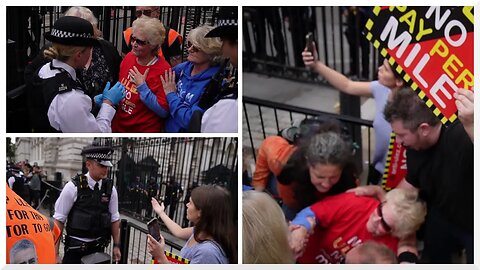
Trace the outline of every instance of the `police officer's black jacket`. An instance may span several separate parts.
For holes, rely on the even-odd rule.
[[[16,179],[15,180],[12,186],[12,190],[18,195],[28,202],[27,198],[29,197],[29,191],[26,185],[25,184],[25,178],[21,176],[18,176],[14,175],[12,176]]]
[[[83,89],[83,85],[78,81],[74,80],[67,71],[62,68],[56,67],[50,61],[50,68],[61,71],[51,78],[45,79],[39,78],[38,70],[33,79],[33,87],[28,89],[28,97],[30,101],[29,108],[32,126],[35,132],[59,132],[52,127],[51,126],[48,117],[48,110],[53,100],[57,95],[69,92],[75,89]]]
[[[113,181],[110,179],[103,179],[101,190],[95,191],[89,188],[87,177],[78,174],[72,181],[77,188],[77,198],[70,211],[68,216],[66,229],[67,235],[85,238],[92,238],[105,237],[106,239],[110,239],[111,231],[111,215],[109,211],[109,206],[113,185]]]

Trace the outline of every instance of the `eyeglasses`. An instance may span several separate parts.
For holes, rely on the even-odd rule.
[[[150,17],[152,13],[152,10],[136,10],[135,15],[136,13],[136,17],[141,17],[143,15]]]
[[[386,222],[383,216],[383,214],[382,209],[384,204],[383,202],[379,204],[377,208],[377,214],[381,219],[380,221],[386,232],[388,232],[392,231],[392,229],[390,225]]]
[[[200,51],[200,49],[192,44],[191,42],[187,42],[187,48],[192,52],[196,52]]]
[[[150,43],[147,41],[142,40],[138,39],[134,36],[131,36],[131,41],[132,45],[134,41],[135,42],[139,45],[142,46],[144,46]]]

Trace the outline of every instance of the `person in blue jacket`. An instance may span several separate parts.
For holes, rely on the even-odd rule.
[[[187,39],[188,53],[187,61],[180,64],[165,72],[165,76],[161,78],[169,106],[170,110],[166,123],[165,132],[186,132],[192,115],[195,110],[205,111],[197,106],[197,105],[203,93],[208,86],[212,78],[219,70],[222,59],[221,42],[219,38],[203,38],[213,27],[204,25],[191,30]],[[177,82],[174,78],[178,78]]]

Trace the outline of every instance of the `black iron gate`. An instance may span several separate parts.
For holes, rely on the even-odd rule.
[[[44,6],[38,7],[8,6],[7,11],[7,74],[6,80],[7,86],[7,125],[9,132],[31,132],[31,126],[26,102],[24,72],[25,68],[38,54],[45,43],[44,33],[51,30],[54,23],[69,7],[65,6]],[[181,58],[185,59],[187,54],[186,48],[187,36],[190,30],[202,24],[214,25],[218,16],[218,7],[161,7],[159,19],[167,26],[178,31],[183,37],[183,54]],[[104,39],[110,40],[120,53],[122,48],[123,31],[130,26],[135,19],[135,7],[107,6],[93,6],[89,7],[98,19],[98,27],[102,31]]]
[[[44,33],[50,31],[54,23],[70,6],[43,6],[39,7],[19,6],[9,6],[7,10],[7,89],[10,90],[23,84],[23,72],[26,65],[38,54],[40,49],[45,43]],[[190,30],[202,24],[214,25],[218,14],[218,7],[160,7],[160,20],[167,26],[178,31],[183,37],[184,44],[186,44],[186,38]],[[103,38],[110,41],[120,52],[122,44],[122,32],[131,25],[135,18],[135,7],[109,6],[92,6],[88,7],[98,19],[98,28],[103,32]],[[184,56],[186,56],[186,46],[182,46],[184,49]]]
[[[115,150],[109,177],[114,179],[119,197],[119,207],[122,212],[142,221],[148,221],[153,215],[150,200],[152,195],[163,201],[167,207],[166,212],[174,221],[183,226],[187,226],[186,213],[186,203],[188,202],[189,194],[194,187],[205,184],[216,184],[226,187],[232,195],[232,206],[236,218],[237,204],[237,183],[238,159],[237,155],[238,143],[238,138],[96,138],[101,145],[111,145]],[[150,193],[156,188],[155,194]]]

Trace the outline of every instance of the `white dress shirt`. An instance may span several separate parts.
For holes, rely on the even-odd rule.
[[[55,219],[61,222],[65,225],[70,211],[73,205],[77,198],[77,188],[72,181],[69,181],[64,187],[60,195],[55,204],[55,212],[53,216]],[[109,205],[109,211],[111,215],[111,221],[112,223],[120,219],[120,215],[118,209],[118,197],[117,192],[115,187],[113,185]],[[88,180],[88,185],[90,189],[94,190],[94,187],[97,182],[90,177],[89,172],[85,176],[86,176]],[[98,239],[90,238],[82,238],[71,236],[71,237],[85,242],[90,242]],[[100,190],[102,185],[102,180],[98,181],[99,185]]]
[[[111,132],[111,122],[115,114],[115,108],[103,102],[96,119],[91,113],[92,105],[92,101],[90,97],[84,94],[83,89],[75,89],[72,91],[56,95],[49,107],[48,112],[48,116],[50,124],[53,128],[63,132],[80,133],[82,132],[103,133]],[[50,68],[50,63],[46,63],[39,71],[39,77],[43,79],[47,79],[55,76],[60,70]],[[54,59],[51,64],[56,67],[65,69],[71,76],[73,80],[77,80],[76,74],[74,68],[61,61]]]
[[[203,133],[237,133],[238,129],[238,103],[237,99],[221,99],[205,112],[202,118],[201,131]]]

